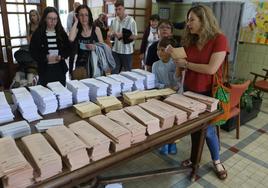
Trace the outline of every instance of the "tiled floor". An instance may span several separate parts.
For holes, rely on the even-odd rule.
[[[200,177],[197,181],[191,182],[188,175],[186,174],[164,175],[146,179],[123,182],[122,184],[124,188],[172,188],[191,187],[195,188],[202,187],[222,187],[220,188],[231,187],[233,188],[238,187],[247,188],[260,187],[258,188],[268,187],[268,116],[268,95],[264,95],[261,110],[256,118],[243,125],[240,130],[240,140],[235,139],[235,130],[230,132],[221,131],[221,158],[228,172],[228,178],[223,181],[219,180],[214,174],[209,152],[207,146],[205,145],[202,157],[201,165],[198,174]],[[111,175],[138,172],[178,166],[182,160],[187,159],[190,154],[190,137],[188,136],[177,142],[178,154],[174,156],[160,156],[157,151],[154,151],[127,163],[103,174],[104,176]]]

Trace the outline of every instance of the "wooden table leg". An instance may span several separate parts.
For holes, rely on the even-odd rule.
[[[206,132],[207,129],[206,128],[202,128],[202,129],[198,131],[197,137],[194,138],[198,140],[199,141],[195,142],[196,146],[195,146],[197,150],[196,149],[196,153],[192,153],[192,159],[195,159],[191,161],[193,161],[193,163],[191,175],[191,181],[195,181],[196,179],[197,172],[199,167],[199,163],[200,163],[203,150],[205,140]],[[193,145],[192,146],[193,148]]]

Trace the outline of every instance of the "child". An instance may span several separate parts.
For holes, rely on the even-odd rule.
[[[172,38],[167,38],[165,37],[160,40],[157,47],[157,53],[160,60],[155,62],[152,67],[152,73],[154,73],[156,78],[156,87],[160,88],[164,88],[168,87],[172,88],[176,90],[178,89],[179,77],[177,76],[179,76],[176,72],[176,66],[173,61],[170,54],[166,51],[166,47],[169,45],[173,46],[171,47],[175,47],[177,46],[177,42]],[[171,154],[176,154],[177,152],[176,143],[170,143],[172,144],[167,144],[161,147],[160,149],[160,153],[164,155]]]

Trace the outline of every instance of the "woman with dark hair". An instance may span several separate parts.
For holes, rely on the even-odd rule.
[[[44,86],[49,82],[60,81],[65,87],[66,81],[66,75],[65,75],[68,70],[65,60],[69,55],[70,51],[70,43],[67,35],[62,26],[57,10],[53,7],[46,7],[37,29],[33,34],[30,44],[30,53],[34,60],[38,63],[38,67],[39,83]]]
[[[38,28],[40,19],[40,16],[37,10],[32,9],[31,11],[30,9],[29,15],[29,19],[30,21],[28,25],[27,35],[27,39],[29,43],[30,42],[33,32]]]
[[[78,55],[76,63],[76,68],[78,67],[82,67],[86,68],[87,71],[89,65],[89,70],[91,70],[90,66],[92,66],[88,62],[90,51],[95,50],[95,43],[99,42],[103,42],[103,39],[102,34],[100,28],[95,26],[93,23],[93,19],[91,11],[87,5],[81,5],[76,9],[74,19],[74,23],[69,34],[69,40],[72,42],[78,42]],[[91,77],[92,73],[88,73]]]

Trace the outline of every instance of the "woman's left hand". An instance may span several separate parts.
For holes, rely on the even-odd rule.
[[[95,50],[96,46],[93,44],[87,44],[85,45],[87,49],[91,50]]]
[[[176,65],[176,66],[180,67],[185,68],[187,63],[187,60],[185,59],[179,58],[181,59],[175,59],[173,60]]]

